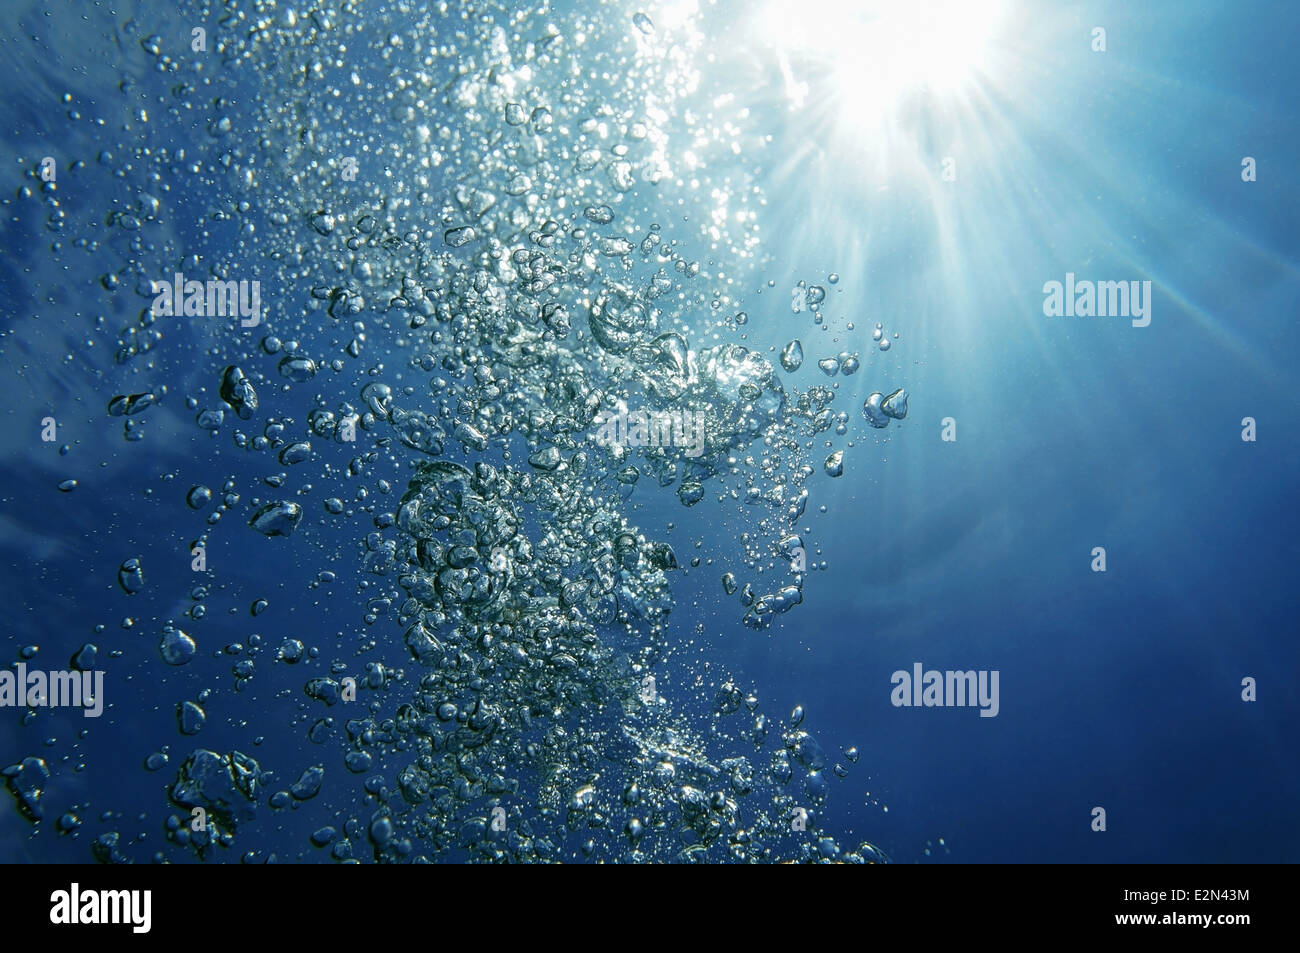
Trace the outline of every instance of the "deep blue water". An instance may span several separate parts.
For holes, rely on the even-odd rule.
[[[548,218],[640,243],[653,221],[676,257],[593,255],[556,285],[575,330],[566,340],[591,383],[614,392],[632,373],[589,341],[585,289],[667,273],[660,329],[680,328],[694,350],[738,342],[772,363],[788,398],[832,385],[844,435],[783,416],[768,434],[801,445],[770,452],[810,463],[806,514],[780,521],[796,485],[742,464],[765,446],[743,441],[690,508],[644,469],[621,514],[647,537],[672,545],[671,612],[656,635],[575,613],[616,651],[659,644],[654,712],[575,703],[564,715],[567,798],[590,772],[607,821],[526,859],[673,861],[695,835],[674,832],[687,800],[674,783],[656,789],[668,829],[638,852],[624,825],[651,813],[617,797],[645,765],[619,734],[677,718],[717,763],[744,754],[761,780],[786,731],[808,730],[826,751],[830,795],[812,813],[839,853],[869,841],[895,862],[1291,862],[1300,857],[1296,598],[1298,201],[1295,45],[1300,21],[1289,3],[994,4],[935,52],[947,8],[874,46],[890,15],[850,4],[812,4],[799,31],[772,29],[754,5],[555,6],[513,21],[488,7],[517,66],[552,22],[554,63],[592,63],[585,80],[543,61],[516,89],[458,101],[457,77],[484,74],[491,47],[456,6],[430,28],[387,4],[271,20],[259,35],[251,5],[212,14],[147,4],[130,14],[20,6],[2,35],[11,68],[0,116],[10,179],[2,210],[5,422],[0,520],[11,661],[58,670],[87,642],[97,647],[107,711],[0,709],[0,767],[43,758],[50,777],[26,814],[16,791],[0,800],[0,861],[90,861],[97,856],[187,862],[200,855],[167,837],[167,818],[187,816],[168,790],[195,749],[249,754],[268,773],[231,840],[203,860],[327,861],[335,858],[467,860],[466,844],[438,841],[397,791],[415,743],[375,740],[427,671],[403,645],[401,571],[371,572],[365,537],[405,540],[375,518],[395,511],[418,458],[380,419],[349,444],[307,432],[311,409],[366,408],[362,387],[387,382],[401,406],[443,416],[445,460],[519,467],[541,445],[519,428],[466,450],[450,435],[475,375],[411,359],[467,347],[501,372],[505,333],[463,283],[428,296],[456,313],[411,328],[400,276],[372,274],[405,252],[348,249],[346,224],[369,212],[395,237],[422,231],[423,282],[464,273],[495,234],[508,248],[550,249],[526,237]],[[117,359],[149,302],[148,281],[178,271],[262,280],[265,327],[211,317],[158,317],[150,350]],[[891,673],[924,667],[999,672],[999,712],[891,705]],[[1150,319],[1044,315],[1044,283],[1150,280]],[[788,531],[803,537],[811,564],[798,605],[752,629],[723,572],[765,594],[794,579],[773,546]],[[520,778],[503,802],[542,829],[552,805],[533,791],[542,774],[503,723],[495,756]],[[363,680],[367,663],[387,666],[389,683],[355,705],[324,706],[303,691],[332,665]],[[718,686],[729,679],[757,697],[773,728],[761,747],[743,737],[748,713],[714,714]],[[286,417],[284,441],[310,439],[313,458],[293,466],[235,441]],[[737,798],[744,828],[751,812],[810,803],[798,764],[793,777]],[[294,535],[267,539],[247,526],[257,504],[296,500],[305,513]],[[443,229],[469,221],[456,189],[495,187],[473,245],[452,246]],[[217,394],[225,366],[249,373],[261,405],[246,423]],[[612,493],[614,467],[587,443],[593,462],[561,492]],[[862,402],[904,386],[907,418],[870,428]],[[238,493],[217,525],[185,504],[190,487]],[[551,105],[554,127],[514,125],[493,99]],[[199,645],[188,665],[166,665],[158,644],[170,622]],[[332,318],[311,288],[363,289],[364,309]],[[319,795],[273,803],[312,764],[326,769]],[[557,406],[538,369],[511,370],[537,407]],[[320,365],[311,382],[289,382],[276,367],[292,351]],[[158,402],[126,419],[106,410],[115,395],[152,392]],[[495,804],[480,790],[451,811],[457,829]],[[859,354],[862,370],[828,377],[816,364],[843,351]],[[197,735],[178,732],[176,706],[190,700],[207,713]],[[398,854],[370,824],[387,809],[409,847]],[[144,564],[145,589],[126,594],[118,566],[132,556]],[[636,181],[613,186],[618,141],[628,144]],[[764,859],[815,853],[792,831]],[[780,367],[778,352],[797,337],[807,357],[795,372]],[[275,655],[292,638],[319,654],[289,665]],[[191,571],[190,544],[209,529],[204,574]],[[608,202],[618,217],[603,229],[580,209]],[[200,409],[225,411],[215,436],[194,423]],[[743,504],[744,476],[779,503]],[[523,523],[536,546],[551,522],[534,512]],[[603,150],[594,177],[578,169],[590,143]],[[357,181],[339,178],[338,158],[360,155]],[[533,191],[511,196],[510,175],[526,167]],[[327,236],[310,225],[324,207],[340,222]],[[844,450],[844,476],[822,472],[831,450]],[[189,50],[190,28],[203,25],[210,53]],[[56,190],[38,176],[45,155],[56,157]],[[572,726],[605,731],[582,752]],[[723,862],[734,827],[703,854]],[[815,316],[799,283],[826,291]],[[979,61],[939,84],[976,45]],[[600,131],[642,120],[649,135]],[[575,548],[565,580],[590,570]],[[331,847],[308,837],[331,825]]]

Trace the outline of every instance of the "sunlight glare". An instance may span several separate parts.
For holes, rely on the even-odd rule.
[[[802,0],[773,0],[761,14],[761,33],[776,52],[788,100],[798,109],[811,90],[824,83],[850,121],[886,120],[912,90],[924,89],[934,95],[954,95],[984,68],[988,39],[1000,12],[1001,0]]]

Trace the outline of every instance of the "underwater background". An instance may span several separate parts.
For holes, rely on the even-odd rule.
[[[1297,747],[1298,232],[1297,15],[1291,3],[768,2],[562,3],[13,3],[6,4],[0,352],[4,394],[0,523],[9,670],[103,674],[97,698],[59,707],[0,683],[0,860],[11,862],[1294,862],[1300,854]],[[982,673],[997,702],[897,690],[920,670]],[[1110,285],[1110,307],[1053,309],[1051,283]],[[613,444],[595,436],[611,416],[626,424]],[[627,421],[669,422],[654,440]]]

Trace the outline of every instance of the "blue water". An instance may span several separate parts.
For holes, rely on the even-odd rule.
[[[714,761],[744,753],[761,776],[795,705],[826,752],[830,793],[813,814],[842,852],[868,841],[895,862],[1290,862],[1300,858],[1296,598],[1300,331],[1291,317],[1300,294],[1294,49],[1300,22],[1289,3],[990,4],[980,61],[949,88],[855,72],[845,43],[869,43],[873,20],[851,4],[809,7],[806,39],[774,36],[752,5],[590,6],[592,51],[627,60],[628,80],[593,80],[583,110],[612,125],[601,83],[635,99],[648,56],[694,78],[656,121],[673,175],[619,193],[564,164],[566,191],[538,198],[569,221],[588,203],[614,201],[621,233],[638,244],[653,221],[703,272],[693,283],[665,259],[692,348],[742,342],[776,366],[788,396],[831,385],[849,427],[801,437],[811,467],[807,512],[791,527],[809,546],[801,603],[756,631],[719,582],[725,571],[762,593],[789,580],[770,529],[716,477],[692,508],[644,472],[623,515],[677,554],[655,683],[665,709],[692,729]],[[396,787],[407,752],[357,743],[350,719],[391,719],[424,673],[403,644],[397,588],[363,561],[376,514],[395,510],[419,455],[391,438],[357,478],[346,469],[389,430],[360,430],[354,446],[312,436],[313,459],[293,467],[234,443],[280,416],[301,440],[312,408],[365,407],[359,390],[372,380],[415,389],[402,405],[435,414],[442,371],[412,366],[416,338],[377,301],[339,322],[311,303],[310,288],[353,282],[342,226],[322,244],[307,216],[326,201],[351,222],[363,206],[431,236],[437,255],[455,190],[478,173],[457,151],[476,129],[514,135],[487,107],[450,108],[455,69],[481,70],[484,47],[449,18],[436,33],[444,55],[423,67],[398,11],[337,14],[320,31],[348,52],[302,52],[305,12],[234,56],[250,29],[151,4],[128,21],[97,8],[75,15],[18,4],[3,41],[11,67],[0,118],[11,179],[3,205],[3,465],[0,518],[11,661],[57,670],[90,642],[106,675],[106,715],[0,709],[0,767],[43,758],[49,773],[34,818],[17,795],[0,797],[0,861],[467,860],[466,849],[419,839]],[[199,853],[168,838],[168,788],[192,751],[244,752],[270,773],[228,845]],[[268,326],[246,331],[222,319],[158,317],[158,343],[119,362],[120,334],[150,306],[137,281],[177,271],[262,279]],[[923,667],[999,672],[999,712],[891,705],[891,675]],[[1149,326],[1121,317],[1046,317],[1043,285],[1078,280],[1151,282]],[[367,662],[403,670],[370,711],[321,705],[302,690],[333,662],[362,679]],[[635,853],[618,803],[587,854],[575,834],[546,860],[675,861],[682,838]],[[616,801],[634,760],[616,727],[655,723],[613,707],[573,716],[610,732],[593,746]],[[757,695],[773,729],[761,749],[741,737],[745,714],[715,715],[715,689],[726,678]],[[206,573],[191,571],[190,543],[210,528],[184,497],[198,483],[220,496],[228,479],[239,496],[208,538]],[[292,537],[268,539],[247,528],[254,501],[298,500],[306,515]],[[293,342],[323,365],[309,384],[288,383],[260,342],[265,333]],[[261,407],[246,425],[216,393],[223,367],[254,373]],[[519,433],[468,452],[448,437],[444,459],[526,467]],[[909,414],[876,431],[860,411],[870,392],[908,390]],[[356,185],[310,166],[293,142],[311,124],[319,163],[361,154]],[[157,646],[168,621],[194,635],[199,650],[188,666],[165,665]],[[383,97],[424,70],[432,76],[425,112],[406,112]],[[272,804],[312,764],[326,769],[319,796]],[[408,851],[386,851],[369,825],[387,804]],[[129,419],[105,411],[113,396],[151,391],[159,402]],[[197,736],[179,733],[175,706],[190,700],[207,712]],[[144,564],[145,590],[128,596],[117,570],[131,556]],[[863,369],[827,378],[817,360],[856,351]],[[528,38],[553,19],[572,46],[571,8],[527,19]],[[631,273],[597,255],[599,269],[641,280],[657,267],[634,252]],[[807,357],[797,371],[781,370],[776,354],[797,337]],[[538,818],[530,765],[512,807]],[[274,659],[287,638],[320,652],[293,665]],[[596,625],[603,641],[627,649],[651,638]],[[927,62],[926,31],[907,21],[917,53],[890,63]],[[226,408],[215,437],[194,424],[199,409]],[[818,313],[790,307],[814,284],[827,293]],[[42,189],[37,164],[55,155],[58,190]],[[777,853],[807,859],[815,852],[792,832]],[[189,51],[189,29],[203,23],[211,53]],[[843,478],[821,472],[831,449],[844,449]],[[345,354],[355,319],[366,324],[359,358]],[[337,56],[306,80],[289,64]],[[436,147],[442,156],[415,174],[411,158]],[[284,126],[264,124],[279,88]],[[718,188],[730,191],[729,213],[714,221]],[[800,770],[783,791],[807,804]],[[501,188],[496,213],[526,204]],[[381,211],[367,188],[402,196]],[[45,416],[59,422],[56,442],[40,439]],[[326,825],[336,829],[330,847],[308,839]],[[792,97],[781,60],[808,92]],[[574,329],[588,320],[570,295]]]

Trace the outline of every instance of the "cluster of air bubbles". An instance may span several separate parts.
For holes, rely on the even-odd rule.
[[[843,476],[850,396],[861,362],[852,340],[806,369],[799,339],[749,346],[766,324],[730,296],[759,251],[752,170],[719,132],[745,120],[691,109],[691,57],[704,43],[662,20],[486,7],[450,29],[432,13],[382,10],[268,17],[223,39],[223,57],[273,64],[252,113],[268,135],[252,149],[239,144],[229,101],[214,97],[205,116],[213,157],[156,151],[159,180],[193,168],[231,185],[211,220],[241,227],[241,245],[261,270],[269,327],[216,329],[201,383],[185,402],[202,442],[266,466],[252,495],[196,471],[175,492],[179,513],[203,526],[194,557],[230,525],[274,561],[306,559],[352,524],[362,600],[356,633],[339,633],[333,654],[297,631],[215,639],[205,612],[221,570],[200,569],[186,608],[153,632],[162,665],[194,674],[200,641],[246,691],[259,653],[295,678],[308,741],[341,745],[341,776],[357,775],[358,798],[310,835],[310,847],[340,861],[410,862],[452,856],[487,861],[599,860],[880,861],[873,845],[842,846],[819,826],[831,779],[849,772],[829,759],[798,706],[783,724],[760,711],[758,693],[686,664],[671,581],[701,565],[709,532],[685,543],[642,500],[692,507],[708,525],[722,502],[744,513],[744,552],[722,576],[722,590],[747,632],[779,635],[784,617],[816,594],[807,578],[826,565],[802,520],[822,481]],[[171,771],[166,841],[202,856],[234,844],[264,803],[279,812],[316,800],[333,768],[262,764],[240,751],[192,747],[222,710],[210,689],[188,689],[166,703],[186,751],[150,753],[146,769]],[[183,260],[195,274],[210,262],[160,235],[167,195],[131,202],[109,224],[154,239],[149,267],[111,269],[100,286],[122,296]],[[735,204],[717,227],[657,218],[665,202],[727,192]],[[146,409],[164,417],[168,389],[136,387],[106,405],[134,442]],[[48,766],[32,757],[4,771],[21,811],[38,817]],[[115,358],[124,365],[155,349],[165,326],[146,312],[120,333]],[[348,84],[329,80],[346,62],[343,40],[384,60],[382,93],[357,68]],[[799,281],[789,306],[826,330],[826,286]],[[907,393],[869,396],[862,411],[873,428],[907,416]],[[121,562],[116,580],[133,605],[149,599],[140,555]],[[595,441],[602,422],[647,414],[634,439]],[[139,45],[167,73],[182,69],[165,37],[142,37]],[[683,181],[685,148],[704,151],[715,137],[725,176],[704,155]],[[246,624],[274,623],[266,598],[237,603]],[[309,588],[342,591],[343,569],[314,567]],[[125,840],[97,840],[96,857],[123,860]],[[86,645],[77,664],[94,665],[97,649]],[[197,808],[209,818],[203,831],[188,823]],[[704,714],[691,709],[707,677]],[[148,552],[152,586],[162,577]]]
[[[896,331],[891,335],[885,331],[881,323],[877,323],[874,328],[871,337],[881,351],[888,351],[891,346],[891,340],[898,340],[899,335]]]

